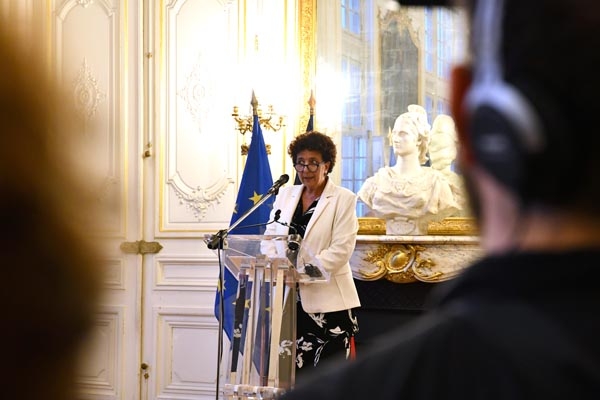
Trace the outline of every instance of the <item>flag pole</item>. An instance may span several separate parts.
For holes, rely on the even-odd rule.
[[[316,101],[314,95],[312,88],[311,91],[310,97],[307,103],[308,103],[309,107],[309,118],[305,132],[309,132],[314,130],[314,118]],[[296,172],[295,178],[294,181],[294,185],[300,185],[301,183],[298,173]]]
[[[315,108],[316,102],[313,91],[311,88],[311,93],[310,97],[308,101],[310,113],[310,117],[313,117],[314,115]]]

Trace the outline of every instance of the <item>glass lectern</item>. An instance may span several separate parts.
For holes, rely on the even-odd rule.
[[[234,325],[223,329],[232,328],[233,337],[219,371],[222,384],[220,390],[224,399],[273,399],[292,387],[295,379],[296,335],[296,291],[298,282],[320,282],[328,280],[328,275],[307,249],[302,248],[300,235],[231,235],[223,240],[222,257],[225,267],[238,279],[237,294],[234,306],[234,320],[228,322]]]

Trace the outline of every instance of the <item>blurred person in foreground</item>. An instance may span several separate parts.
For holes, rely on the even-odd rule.
[[[288,146],[288,151],[302,184],[281,188],[274,201],[271,221],[277,211],[281,210],[281,220],[293,228],[278,224],[269,224],[264,235],[298,234],[304,239],[297,259],[306,261],[310,255],[303,251],[307,248],[331,277],[327,283],[300,283],[296,303],[296,380],[300,381],[321,368],[326,360],[350,358],[351,341],[358,329],[358,322],[353,309],[361,305],[353,279],[349,261],[355,246],[358,224],[356,213],[356,195],[348,189],[335,185],[329,177],[336,163],[337,149],[331,138],[319,132],[311,131],[296,137]]]
[[[17,35],[4,20],[0,30],[0,149],[0,253],[2,268],[2,286],[0,302],[3,306],[0,340],[3,346],[0,374],[2,381],[2,398],[25,400],[43,399],[62,400],[75,398],[75,379],[80,347],[92,325],[100,290],[100,279],[97,268],[97,250],[83,233],[83,216],[95,215],[88,205],[92,204],[73,172],[76,168],[70,157],[70,138],[72,118],[68,102],[47,79],[47,71],[43,70],[42,50],[30,47],[25,52],[18,44]]]
[[[381,337],[379,348],[345,366],[338,365],[282,396],[287,399],[564,399],[600,398],[600,292],[600,178],[600,136],[593,128],[600,111],[600,79],[596,73],[600,60],[600,4],[597,0],[476,0],[467,2],[471,27],[472,58],[469,65],[456,67],[452,76],[452,107],[460,142],[459,167],[466,179],[472,207],[479,224],[485,257],[434,293],[429,311],[410,325]]]

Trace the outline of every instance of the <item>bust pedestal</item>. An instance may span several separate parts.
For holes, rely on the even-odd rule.
[[[420,315],[427,307],[427,299],[431,291],[436,289],[437,283],[453,279],[471,264],[483,255],[477,236],[473,235],[472,222],[463,219],[450,220],[429,228],[429,232],[438,232],[442,234],[414,236],[381,234],[386,231],[386,221],[377,219],[361,219],[361,229],[358,236],[355,250],[350,261],[362,306],[357,311],[360,330],[357,336],[357,347],[367,348],[380,336]],[[360,234],[366,231],[373,234]],[[466,235],[457,233],[471,233]]]
[[[384,279],[397,283],[407,283],[419,281],[433,283],[444,281],[453,278],[482,255],[477,236],[436,236],[432,235],[412,236],[388,235],[358,235],[355,250],[350,261],[355,279],[369,281]]]

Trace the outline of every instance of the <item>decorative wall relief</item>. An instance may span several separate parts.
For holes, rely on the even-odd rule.
[[[225,177],[217,180],[212,184],[207,187],[191,187],[184,182],[178,174],[166,182],[173,188],[181,204],[193,212],[194,217],[199,221],[203,220],[209,208],[214,207],[219,204],[221,199],[225,194],[230,184],[234,183],[234,179]]]
[[[73,92],[76,110],[84,119],[87,122],[93,118],[96,113],[101,102],[106,99],[106,94],[99,89],[97,80],[94,76],[91,69],[88,65],[86,58],[84,57],[80,68],[75,79],[73,86]]]
[[[213,65],[204,60],[202,54],[199,54],[195,63],[193,64],[192,69],[185,81],[185,85],[179,90],[177,94],[185,103],[187,109],[197,126],[200,133],[202,133],[202,121],[206,121],[207,117],[213,112],[213,104],[216,94],[216,90],[214,86],[215,80],[211,78],[211,73],[208,66]]]
[[[83,7],[86,8],[90,5],[94,3],[94,0],[77,0],[77,3]]]

